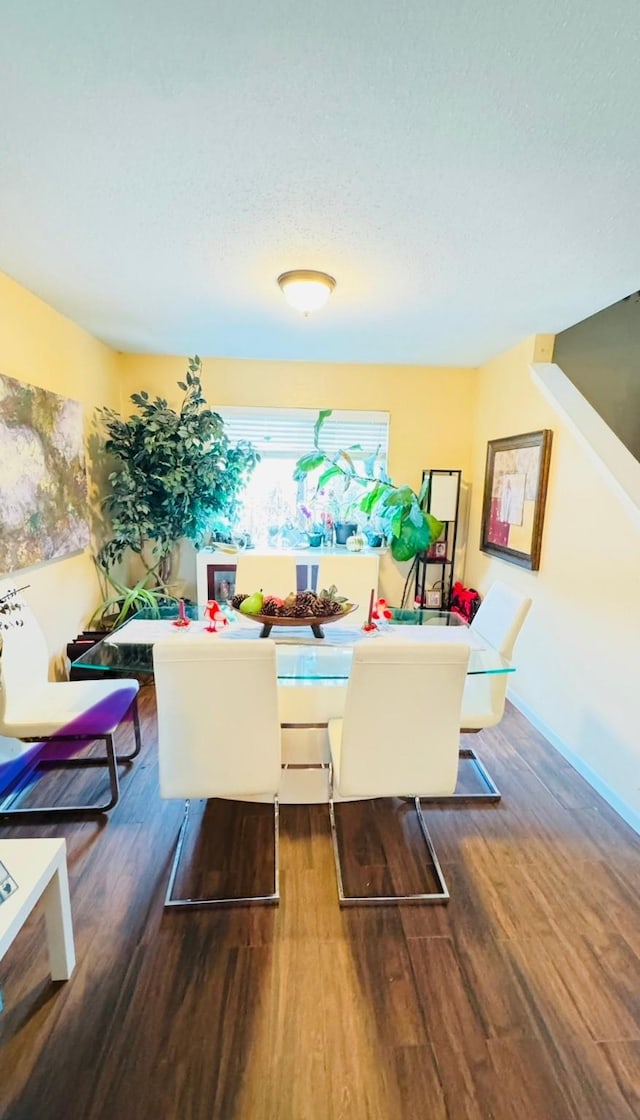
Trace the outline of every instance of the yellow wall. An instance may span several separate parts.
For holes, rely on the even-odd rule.
[[[533,606],[516,648],[517,669],[511,690],[516,701],[554,743],[631,819],[640,820],[640,761],[638,688],[640,616],[640,598],[636,593],[640,544],[640,531],[622,501],[573,434],[531,380],[529,363],[551,361],[552,339],[543,337],[528,340],[479,369],[473,450],[473,494],[466,573],[467,582],[484,592],[495,578],[507,582],[533,598]],[[554,432],[540,570],[531,572],[479,552],[482,494],[487,440],[550,427]]]
[[[469,474],[474,406],[475,372],[470,368],[426,367],[207,359],[203,361],[203,390],[211,407],[226,405],[381,410],[390,412],[389,472],[393,480],[419,489],[423,467],[462,468],[465,477]],[[182,397],[175,383],[185,375],[187,358],[120,355],[122,411],[129,411],[128,395],[142,389],[164,395],[174,406]],[[399,601],[407,565],[398,566],[388,557],[382,558],[381,587],[393,601]],[[192,562],[193,576],[183,568],[180,573],[195,583],[195,567]]]
[[[117,356],[114,352],[5,275],[0,274],[0,373],[81,401],[85,407],[85,424],[89,435],[95,405],[119,405]],[[65,646],[85,624],[101,597],[90,550],[69,558],[53,561],[20,571],[16,578],[30,586],[26,594],[43,625],[52,657],[59,659]]]

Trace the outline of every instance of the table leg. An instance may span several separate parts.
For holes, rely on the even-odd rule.
[[[313,633],[316,638],[324,638],[324,633],[321,626],[318,624],[311,624],[311,628]]]
[[[53,980],[66,980],[70,978],[75,965],[75,952],[66,861],[64,857],[42,895],[45,916],[51,975]]]

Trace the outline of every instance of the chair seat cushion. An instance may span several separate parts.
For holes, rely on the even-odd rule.
[[[61,735],[101,736],[113,734],[133,702],[139,690],[138,681],[131,679],[97,680],[49,683],[19,697],[12,696],[2,721],[2,734],[16,738]]]

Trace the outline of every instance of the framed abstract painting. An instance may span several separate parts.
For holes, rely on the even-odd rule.
[[[539,570],[543,523],[552,438],[552,430],[544,430],[488,441],[487,450],[480,549],[484,552],[532,570]]]
[[[81,403],[0,374],[0,576],[38,563],[71,555],[86,548],[89,542],[88,496],[82,408]]]

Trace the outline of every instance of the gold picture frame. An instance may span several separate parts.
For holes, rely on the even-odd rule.
[[[489,441],[487,449],[480,548],[486,553],[531,570],[539,570],[545,504],[553,433],[549,428],[538,431]]]

